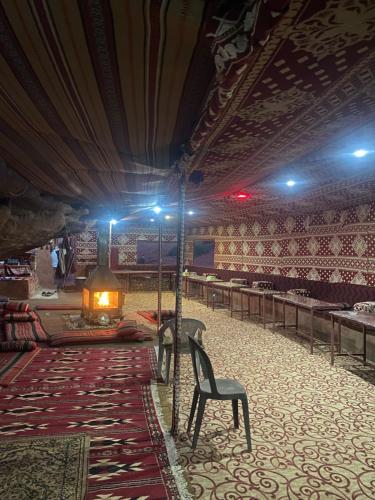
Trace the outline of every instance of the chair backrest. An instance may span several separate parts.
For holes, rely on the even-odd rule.
[[[198,338],[198,340],[201,344],[201,335],[203,331],[206,331],[206,327],[203,322],[199,320],[188,318],[182,318],[181,341],[181,348],[189,345],[188,341],[188,337],[191,336]],[[172,319],[165,322],[160,328],[157,335],[163,339],[164,341],[166,329],[170,329],[173,335],[175,328],[175,319]]]
[[[208,380],[210,387],[211,393],[216,396],[218,393],[213,370],[211,362],[207,354],[201,345],[191,336],[189,336],[188,340],[190,348],[195,379],[197,387],[201,390],[201,381],[199,375],[201,370],[203,374],[204,380]]]

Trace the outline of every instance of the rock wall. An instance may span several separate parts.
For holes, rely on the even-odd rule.
[[[4,162],[0,163],[0,259],[19,255],[29,250],[46,244],[51,238],[61,236],[66,232],[81,232],[87,228],[86,222],[81,219],[89,213],[85,208],[74,208],[69,202],[58,200],[48,195],[44,195],[36,190],[31,184],[9,168]]]

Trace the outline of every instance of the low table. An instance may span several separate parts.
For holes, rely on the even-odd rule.
[[[213,282],[212,287],[212,300],[211,304],[214,311],[216,305],[217,305],[215,298],[214,289],[221,289],[222,300],[221,305],[226,306],[227,304],[232,311],[232,296],[233,290],[243,288],[243,284],[241,284],[230,282],[225,282]],[[228,302],[225,301],[226,296],[226,292],[228,292],[227,299],[228,297]],[[208,296],[208,289],[207,291],[207,298]],[[208,304],[208,298],[207,300],[207,306]]]
[[[241,308],[238,310],[231,308],[231,317],[233,314],[233,312],[241,312],[241,320],[243,320],[244,312],[246,312],[248,317],[252,316],[256,316],[262,319],[263,327],[265,328],[267,322],[266,317],[266,297],[273,297],[273,295],[283,293],[279,291],[275,290],[256,288],[251,288],[243,287],[239,289],[241,300]],[[253,313],[251,311],[251,303],[250,299],[252,295],[258,297],[258,311]],[[244,298],[245,294],[247,297],[247,309],[244,309]]]
[[[330,358],[331,365],[334,365],[335,345],[337,345],[337,351],[336,355],[341,356],[352,356],[350,357],[362,356],[364,366],[367,362],[366,357],[366,347],[367,335],[375,336],[375,314],[359,311],[331,311],[331,327],[330,346],[331,360]],[[350,352],[342,353],[341,337],[342,321],[354,324],[360,327],[363,338],[363,353],[348,353]],[[338,321],[338,335],[337,342],[335,342],[335,321]]]
[[[198,285],[198,298],[204,297],[203,296],[203,283],[206,282],[206,278],[203,276],[197,275],[195,276],[187,276],[183,277],[185,285],[184,288],[184,297],[189,299],[190,297],[194,297],[197,295],[195,294],[190,293],[190,284],[193,283]]]
[[[218,278],[216,279],[211,279],[207,280],[206,276],[197,275],[193,276],[183,276],[184,284],[184,297],[189,299],[191,297],[198,297],[198,299],[204,299],[204,289],[206,286],[206,302],[207,308],[209,303],[209,293],[210,285],[217,282],[222,282],[222,280]],[[190,293],[189,287],[190,283],[198,284],[198,294],[194,294]]]
[[[295,332],[300,335],[309,339],[310,343],[310,353],[313,354],[314,342],[314,316],[316,312],[324,312],[343,309],[344,305],[343,304],[331,303],[303,296],[287,294],[288,293],[273,295],[273,328],[275,328],[276,320],[276,301],[282,302],[283,308],[283,321],[282,319],[283,328],[286,328],[285,319],[285,306],[286,304],[294,306],[295,310],[295,325],[288,325],[295,327]],[[307,333],[299,329],[299,310],[302,309],[309,311],[310,315],[310,331]],[[326,343],[321,343],[322,345],[326,345]]]

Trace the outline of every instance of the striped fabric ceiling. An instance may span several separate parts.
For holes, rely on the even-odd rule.
[[[1,155],[7,163],[45,192],[78,198],[88,202],[113,201],[120,204],[131,193],[153,193],[158,191],[172,164],[180,156],[180,145],[188,139],[197,112],[213,74],[214,66],[208,55],[208,39],[202,36],[206,7],[203,1],[178,1],[115,0],[111,1],[85,0],[40,1],[11,0],[0,3],[1,54],[0,64],[1,80],[0,100],[1,104],[0,129]],[[196,68],[205,68],[203,73],[191,72],[192,61]]]
[[[346,203],[347,194],[342,183],[351,189],[356,182],[375,182],[374,164],[364,164],[361,179],[353,180],[353,174],[338,159],[326,154],[330,144],[346,144],[347,135],[361,129],[363,138],[375,123],[375,9],[373,0],[252,0],[246,1],[156,0],[1,0],[0,5],[0,158],[42,192],[64,199],[78,200],[95,211],[100,207],[110,207],[125,215],[159,199],[163,203],[174,198],[174,164],[182,160],[189,173],[199,169],[205,178],[199,187],[189,183],[188,198],[195,201],[204,217],[245,216],[253,210],[282,207],[294,211],[293,204],[286,205],[276,181],[291,171],[307,179],[303,195],[305,199],[325,200],[329,191],[338,204]],[[257,202],[236,210],[229,194],[243,188],[252,191]],[[329,172],[325,186],[321,185],[322,172]]]

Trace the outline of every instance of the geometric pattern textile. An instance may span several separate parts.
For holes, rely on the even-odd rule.
[[[354,304],[353,308],[354,310],[362,312],[375,313],[375,301],[370,301],[366,302],[362,302]]]
[[[7,386],[17,378],[20,374],[30,363],[39,352],[41,350],[38,348],[28,352],[0,352],[0,386]]]
[[[145,241],[158,242],[158,232],[157,228],[147,228],[128,227],[125,232],[113,232],[111,242],[111,269],[120,269],[125,265],[137,265],[137,241]],[[92,230],[75,235],[76,262],[79,269],[83,269],[87,265],[94,265],[97,261],[97,231]],[[162,242],[176,242],[176,234],[173,230],[163,227]]]
[[[26,340],[24,341],[8,341],[0,342],[0,352],[18,352],[22,351],[22,352],[35,350],[37,348],[37,344],[35,342]]]
[[[39,320],[38,321],[18,322],[6,322],[4,326],[6,338],[8,341],[17,340],[30,340],[38,342],[43,342],[48,341],[50,337],[43,327]]]
[[[134,498],[179,498],[178,487],[169,462],[164,436],[159,425],[152,399],[150,382],[155,376],[156,361],[154,349],[144,348],[119,348],[49,348],[43,349],[35,360],[14,384],[0,392],[0,440],[22,436],[47,436],[77,433],[90,435],[90,446],[87,500],[94,500]]]
[[[251,272],[293,278],[300,278],[315,282],[325,282],[335,284],[343,283],[357,285],[375,286],[375,236],[375,201],[368,204],[353,206],[344,210],[316,211],[309,214],[284,217],[280,216],[270,216],[233,224],[196,227],[189,229],[185,249],[186,265],[193,265],[194,240],[209,239],[215,240],[214,268],[223,270]]]
[[[14,322],[21,321],[34,321],[38,320],[38,316],[37,315],[34,311],[29,311],[31,312],[13,312],[5,313],[3,317],[4,321],[16,321]]]
[[[300,288],[301,289],[291,289],[286,292],[291,295],[296,295],[309,297],[310,296],[310,292],[309,290]]]
[[[85,497],[87,473],[87,465],[90,442],[89,437],[83,433],[57,436],[29,437],[5,440],[0,443],[0,497],[9,500],[23,500],[43,498],[54,500],[62,499],[81,500]]]
[[[121,341],[118,336],[116,329],[108,329],[100,330],[102,329],[94,330],[75,330],[73,331],[69,330],[58,333],[51,336],[50,345],[53,346],[62,346],[72,344],[103,343],[108,342],[117,342]]]
[[[23,302],[10,301],[5,304],[5,310],[9,312],[29,312],[30,310],[30,306],[27,302]]]

